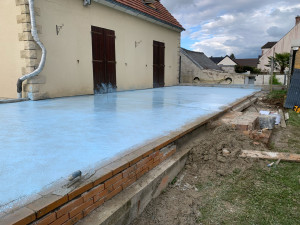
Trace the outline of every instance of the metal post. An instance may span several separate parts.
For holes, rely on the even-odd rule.
[[[271,62],[271,75],[270,88],[270,92],[274,91],[273,90],[273,80],[274,66],[274,48],[273,50],[273,54]]]

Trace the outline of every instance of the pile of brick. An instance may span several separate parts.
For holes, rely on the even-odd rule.
[[[244,134],[248,136],[253,140],[261,142],[265,144],[268,144],[272,133],[272,130],[264,129],[260,130],[259,120],[260,114],[257,112],[233,112],[235,111],[225,114],[221,119],[220,117],[220,122],[223,124],[231,125],[233,127],[237,130],[241,131]]]

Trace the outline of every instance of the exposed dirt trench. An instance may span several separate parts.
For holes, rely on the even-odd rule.
[[[270,147],[262,143],[254,141],[247,136],[227,125],[218,126],[216,122],[208,125],[206,131],[194,139],[193,142],[186,146],[190,151],[189,157],[184,168],[177,177],[159,197],[150,202],[144,211],[136,220],[132,222],[132,225],[150,225],[154,224],[169,225],[212,224],[236,224],[230,219],[241,212],[245,213],[246,207],[243,199],[239,199],[236,204],[231,204],[236,200],[228,201],[220,195],[226,195],[227,191],[232,187],[228,184],[235,185],[235,175],[243,174],[243,179],[247,179],[247,171],[259,168],[263,170],[267,170],[267,161],[255,159],[243,159],[239,157],[241,149],[270,151]],[[268,106],[260,100],[256,105],[247,109],[250,111],[260,109],[273,109],[278,106]],[[277,132],[281,128],[277,128],[275,134],[281,132]],[[212,214],[215,218],[211,218]],[[260,182],[259,180],[254,182]]]

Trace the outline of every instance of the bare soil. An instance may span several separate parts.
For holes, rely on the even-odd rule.
[[[291,147],[290,138],[296,138],[300,133],[292,127],[285,129],[278,127],[275,130],[269,146],[259,142],[254,141],[240,132],[233,129],[232,127],[224,125],[220,126],[210,124],[206,132],[193,141],[187,148],[191,149],[190,154],[184,169],[180,173],[163,193],[149,204],[144,211],[132,224],[135,225],[178,225],[205,224],[241,224],[241,217],[248,214],[248,200],[241,197],[247,190],[248,185],[254,187],[261,186],[262,179],[257,178],[254,171],[259,168],[262,171],[271,169],[267,167],[268,161],[249,159],[243,159],[239,157],[241,149],[256,150],[271,150],[286,149],[286,151],[299,152],[299,145]],[[263,97],[258,102],[247,110],[249,111],[266,110],[273,110],[278,109],[278,105],[273,105],[265,102]],[[261,223],[255,220],[257,214],[261,210],[258,207],[249,209],[253,210],[253,217],[252,224],[271,224],[273,223]],[[243,183],[242,189],[240,195],[235,195],[235,186],[237,182]],[[245,224],[251,224],[245,221]]]

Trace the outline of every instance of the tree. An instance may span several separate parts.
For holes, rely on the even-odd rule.
[[[235,56],[232,52],[230,56],[229,56],[232,60],[235,59]]]
[[[283,74],[285,69],[285,68],[289,66],[289,61],[290,53],[275,53],[274,62],[274,69],[275,69],[279,70],[281,74]],[[273,57],[268,57],[269,61],[269,63],[265,66],[270,67],[271,67],[271,62]]]

